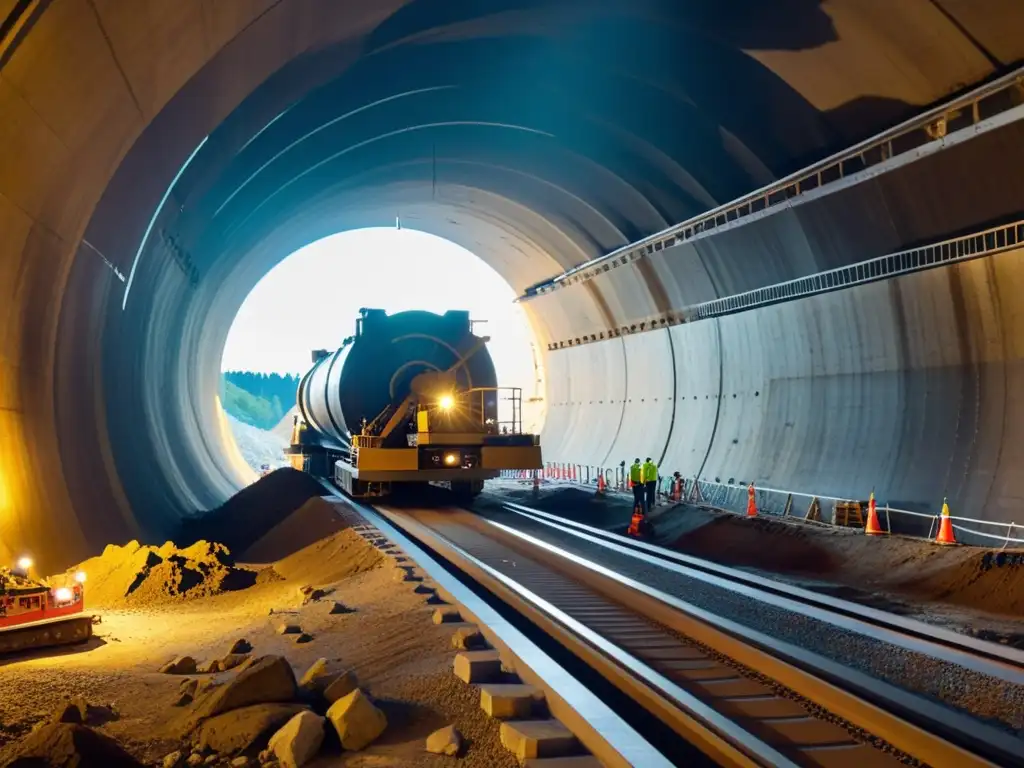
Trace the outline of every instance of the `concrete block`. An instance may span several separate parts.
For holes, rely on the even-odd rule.
[[[422,577],[417,574],[412,566],[396,566],[393,576],[393,580],[400,582],[417,582],[422,581]]]
[[[499,652],[495,650],[482,650],[480,651],[463,651],[456,655],[453,666],[455,675],[467,683],[481,683],[490,682],[500,677],[502,673],[502,665]]]
[[[436,609],[433,614],[433,624],[461,622],[462,618],[459,609],[453,606],[444,606]]]
[[[543,692],[533,686],[522,684],[486,684],[481,687],[481,707],[489,716],[502,719],[528,718],[533,714],[535,706],[544,700]]]
[[[579,751],[580,747],[574,735],[556,719],[547,720],[530,720],[506,721],[501,724],[500,735],[502,744],[521,761],[533,758],[549,758],[570,756]]]
[[[476,625],[466,624],[455,631],[452,637],[452,647],[458,650],[476,650],[486,648],[486,640]]]

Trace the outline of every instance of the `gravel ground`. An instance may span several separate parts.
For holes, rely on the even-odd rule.
[[[568,551],[598,562],[607,567],[723,617],[811,651],[904,689],[920,693],[935,701],[985,721],[1020,738],[1024,738],[1024,686],[1011,684],[917,653],[891,646],[880,649],[878,641],[771,606],[753,601],[738,594],[634,559],[504,511],[493,501],[483,499],[475,505],[476,511],[492,519],[499,520]]]
[[[452,758],[426,754],[424,740],[433,730],[453,723],[468,741],[459,766],[511,768],[517,763],[500,745],[498,722],[486,717],[479,706],[479,692],[452,675],[452,628],[431,623],[432,607],[409,585],[396,584],[389,566],[375,567],[381,555],[369,546],[346,546],[347,531],[297,551],[274,564],[280,579],[241,590],[169,605],[157,604],[104,610],[93,642],[0,659],[0,766],[12,754],[18,741],[72,697],[82,696],[92,705],[111,705],[116,715],[96,726],[147,765],[159,765],[165,755],[179,747],[184,710],[173,707],[182,678],[155,672],[168,659],[187,653],[201,662],[222,657],[236,638],[248,638],[256,655],[283,654],[299,676],[319,657],[327,658],[332,666],[355,669],[362,686],[389,716],[389,727],[378,741],[356,754],[326,747],[311,766],[443,768],[455,764]],[[307,583],[331,590],[327,599],[301,606],[299,587]],[[276,632],[283,621],[297,623],[314,638],[309,643],[295,644],[294,637]],[[335,600],[354,611],[336,616],[328,611]],[[233,671],[213,676],[222,682],[238,673]],[[276,532],[282,537],[290,528],[282,526]]]

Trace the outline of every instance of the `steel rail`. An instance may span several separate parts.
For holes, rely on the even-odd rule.
[[[863,634],[867,634],[918,653],[924,653],[993,677],[1003,677],[1015,684],[1024,685],[1024,651],[961,634],[954,631],[782,582],[755,576],[749,573],[612,532],[606,531],[512,502],[502,502],[508,510],[556,530],[642,560],[647,563],[758,599],[759,593],[779,597],[785,601],[770,600],[774,605]],[[876,629],[885,630],[881,637]],[[816,610],[803,610],[806,605]],[[823,610],[835,615],[831,618]]]
[[[633,678],[624,690],[635,697],[637,687],[646,688],[646,695],[636,699],[649,706],[653,696],[661,706],[649,711],[685,737],[696,726],[730,743],[756,765],[846,765],[854,749],[861,750],[859,757],[880,765],[894,758],[848,736],[850,727],[863,730],[906,754],[934,765],[993,766],[977,747],[978,740],[993,740],[986,752],[1005,755],[1008,735],[850,669],[717,616],[501,523],[458,512],[430,523],[414,519],[414,511],[382,510],[395,524],[458,561],[457,568],[515,595],[509,603],[533,621],[541,615],[541,627],[620,687],[624,676]],[[759,674],[827,711],[811,715],[772,691],[744,698],[715,697],[709,684],[754,685]],[[933,727],[939,721],[959,736],[965,726],[976,730],[966,749],[898,715],[894,711],[924,713]],[[686,697],[678,697],[679,689],[725,713],[736,730],[726,730]],[[815,726],[819,732],[806,743],[779,737],[789,725]],[[763,748],[744,749],[743,733],[782,753],[787,763],[774,756],[765,761]],[[712,661],[717,651],[747,670],[745,674]],[[675,718],[684,717],[689,724],[681,727],[666,716],[665,703],[676,706]],[[837,716],[848,725],[840,740],[830,718]],[[790,707],[789,717],[770,714],[781,703]],[[880,705],[861,694],[871,692]],[[830,728],[831,743],[821,734]]]
[[[751,668],[763,670],[780,661],[793,666],[775,677],[797,692],[818,691],[806,697],[829,708],[868,731],[888,740],[905,751],[935,766],[1024,765],[1024,742],[979,721],[817,654],[720,616],[576,555],[508,526],[488,521],[514,535],[581,565],[677,610],[680,614],[695,618],[713,628],[724,630],[712,647],[723,648],[728,636],[742,640],[746,647],[733,646],[730,654],[739,661],[753,648],[771,653]],[[795,671],[811,673],[794,685],[790,681]],[[858,705],[875,705],[874,711],[860,710]],[[843,700],[843,694],[859,697],[861,701]],[[819,687],[822,682],[836,686],[831,690]],[[951,735],[956,742],[945,739]]]
[[[375,510],[420,546],[453,565],[467,577],[499,597],[504,602],[543,630],[662,720],[670,720],[677,733],[695,743],[721,765],[749,768],[799,768],[796,764],[774,748],[712,708],[633,654],[574,618],[551,602],[422,523],[411,520],[398,511],[378,506]]]
[[[525,682],[544,692],[546,704],[551,714],[565,724],[583,744],[609,768],[636,766],[667,768],[671,763],[606,704],[498,612],[491,601],[483,599],[473,588],[472,580],[458,577],[447,571],[432,549],[394,523],[390,516],[377,509],[354,503],[321,479],[330,492],[329,500],[344,503],[354,510],[350,517],[358,517],[397,547],[426,575],[434,582],[446,599],[457,604],[464,617],[477,623],[481,631],[499,652],[504,663],[512,661],[516,673]]]

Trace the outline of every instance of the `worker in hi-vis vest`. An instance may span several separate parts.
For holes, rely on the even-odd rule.
[[[656,464],[653,463],[651,457],[647,457],[646,461],[642,467],[642,476],[644,488],[646,492],[645,507],[645,511],[648,513],[654,509],[656,502],[656,492],[658,477],[658,470]]]
[[[646,513],[645,506],[645,501],[642,466],[638,457],[631,466],[629,470],[630,484],[633,491],[634,501],[634,510],[638,505],[642,513]]]

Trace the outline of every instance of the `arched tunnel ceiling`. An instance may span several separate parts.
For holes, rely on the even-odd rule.
[[[516,289],[743,193],[993,74],[1018,58],[1024,13],[1014,0],[910,0],[868,5],[854,0],[707,0],[523,0],[459,1],[207,0],[60,0],[33,17],[26,31],[0,46],[0,131],[5,147],[0,179],[0,306],[4,306],[0,392],[0,557],[29,548],[47,565],[62,565],[128,535],[164,535],[182,511],[218,503],[238,484],[217,443],[211,399],[219,355],[234,311],[261,274],[295,247],[336,229],[403,221],[462,243],[490,262]],[[599,318],[620,299],[590,291],[586,300],[533,315],[539,336],[571,315]],[[332,288],[312,285],[314,301]]]

